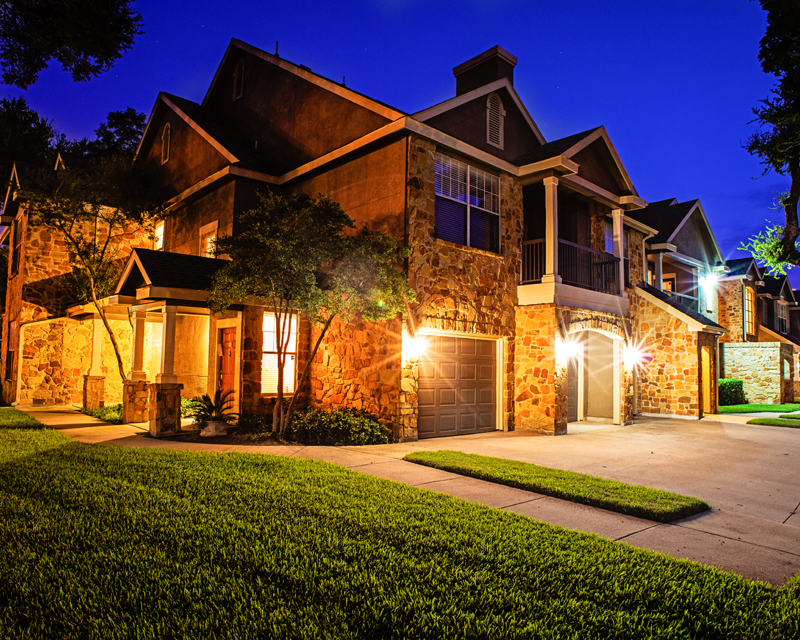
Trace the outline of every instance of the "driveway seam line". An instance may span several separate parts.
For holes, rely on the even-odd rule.
[[[650,526],[644,528],[614,539],[616,542],[622,541],[626,538],[660,526],[665,523],[655,523]]]
[[[682,525],[677,525],[669,523],[662,523],[671,526],[672,526],[697,532],[731,541],[738,542],[752,546],[788,554],[796,557],[800,557],[800,553],[793,552],[778,548],[741,539],[742,538],[735,538],[725,535],[711,532]]]
[[[794,509],[787,517],[783,522],[782,524],[786,524],[791,517],[797,513],[800,508],[800,503],[798,503],[798,504]]]

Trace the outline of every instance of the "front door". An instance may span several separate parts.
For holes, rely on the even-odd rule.
[[[221,391],[234,391],[235,385],[236,340],[236,328],[225,328],[220,331],[220,351],[218,366],[219,375],[218,386]]]

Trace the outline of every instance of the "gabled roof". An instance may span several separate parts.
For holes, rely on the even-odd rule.
[[[412,115],[415,120],[423,122],[461,106],[476,99],[502,89],[507,91],[534,135],[541,144],[545,144],[545,139],[514,89],[510,80],[504,77],[488,84],[418,112]]]
[[[147,286],[174,289],[206,290],[210,287],[213,274],[224,265],[225,261],[211,258],[146,249],[135,249],[130,256],[115,290],[116,294]]]
[[[757,265],[755,265],[755,260],[751,257],[746,257],[744,258],[732,259],[726,261],[726,265],[730,270],[727,276],[731,278],[736,277],[745,276],[750,271],[751,267],[754,267],[758,273]]]
[[[530,164],[551,158],[563,155],[568,155],[567,151],[576,144],[581,141],[599,128],[599,127],[563,138],[543,144],[542,146],[528,151],[522,154],[513,160],[513,164],[520,166]]]
[[[677,299],[646,283],[639,283],[635,287],[660,302],[662,306],[672,315],[684,321],[692,328],[696,330],[709,331],[713,333],[727,332],[727,329],[700,313],[678,302]]]
[[[796,301],[787,276],[786,275],[774,276],[763,274],[762,279],[764,284],[757,289],[758,294],[764,294],[779,298],[783,297],[787,300]]]
[[[339,96],[374,112],[390,120],[395,120],[408,114],[393,107],[357,92],[329,79],[312,72],[308,67],[297,65],[279,57],[268,53],[260,49],[235,38],[232,38],[201,104],[205,105],[211,95],[228,58],[234,49],[239,49],[264,60]]]

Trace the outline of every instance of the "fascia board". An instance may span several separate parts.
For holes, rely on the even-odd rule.
[[[160,97],[178,116],[200,135],[230,162],[237,162],[239,159],[231,152],[221,144],[213,137],[209,134],[184,112],[168,98],[163,93]]]
[[[573,156],[596,140],[602,138],[604,141],[623,179],[624,184],[627,188],[634,196],[639,196],[627,171],[622,163],[620,158],[604,127],[600,127],[567,150],[564,155]]]
[[[577,174],[579,165],[564,155],[560,155],[533,163],[521,166],[518,170],[518,174],[520,178],[537,173],[548,171],[556,171],[562,174],[567,175]]]
[[[576,174],[575,175],[563,176],[558,179],[560,183],[584,194],[598,199],[604,202],[613,208],[617,208],[621,206],[620,199],[621,198]]]
[[[694,319],[668,304],[657,298],[648,292],[636,287],[635,290],[636,294],[649,302],[655,306],[665,311],[669,314],[685,323],[690,331],[697,332],[699,331],[712,333],[721,335],[727,331],[723,329],[704,324]]]
[[[405,113],[376,101],[341,85],[304,69],[299,66],[250,45],[240,40],[233,38],[228,47],[201,104],[205,106],[218,80],[222,69],[230,53],[234,47],[240,49],[272,64],[319,87],[390,120],[395,120],[405,116]]]
[[[134,266],[138,267],[148,286],[152,284],[152,282],[144,269],[138,256],[135,249],[129,258],[121,276],[115,289],[113,294],[119,294],[125,282],[129,276]]]
[[[623,221],[624,225],[637,230],[651,237],[657,234],[657,230],[628,216],[624,216]]]
[[[689,219],[694,212],[699,212],[701,219],[704,223],[711,239],[719,261],[724,262],[723,256],[715,237],[712,229],[705,214],[700,200],[696,200],[695,204],[674,231],[668,240],[672,240]]]
[[[161,101],[162,93],[160,92],[152,108],[146,124],[135,153],[134,156],[134,161],[137,159],[142,146],[146,138],[152,122],[159,103]]]

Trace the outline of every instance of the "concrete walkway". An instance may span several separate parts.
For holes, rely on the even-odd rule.
[[[80,441],[99,444],[225,452],[234,451],[316,459],[338,464],[359,472],[439,492],[580,531],[590,532],[618,541],[710,565],[779,586],[800,570],[800,476],[797,472],[800,459],[800,430],[714,422],[648,418],[626,426],[580,424],[569,426],[570,436],[557,438],[537,436],[523,432],[482,434],[397,444],[362,447],[243,446],[175,442],[146,438],[144,425],[109,425],[69,409],[26,409],[26,413]],[[710,511],[666,525],[404,462],[401,458],[410,451],[445,449],[503,457],[664,489],[703,498],[714,508]]]

